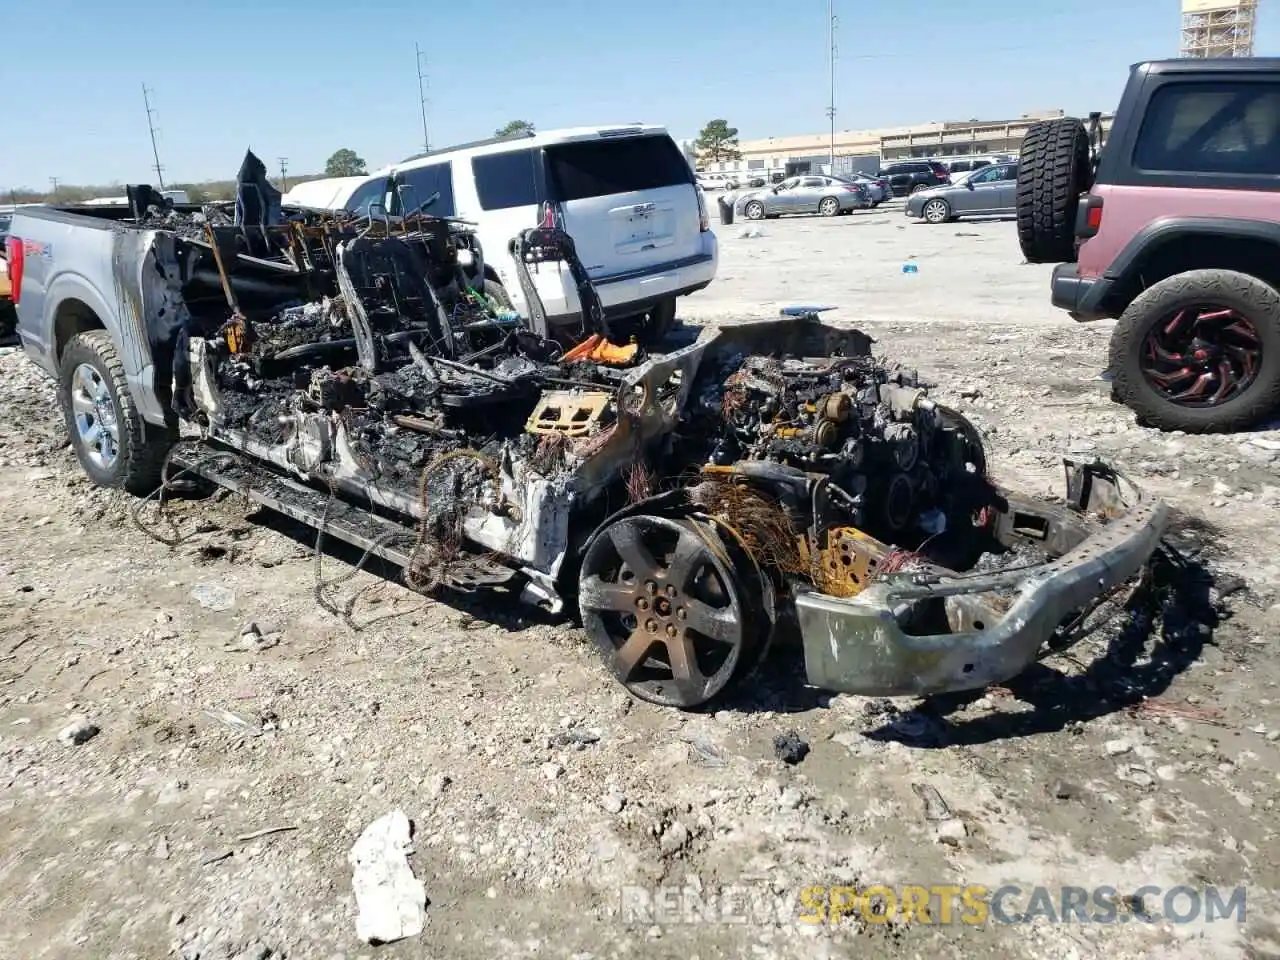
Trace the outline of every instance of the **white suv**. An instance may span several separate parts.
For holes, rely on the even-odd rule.
[[[520,312],[529,315],[508,245],[524,229],[553,224],[570,235],[609,319],[648,315],[650,329],[665,330],[675,316],[676,298],[704,288],[714,279],[718,262],[717,240],[711,230],[702,191],[696,186],[693,170],[664,127],[635,125],[612,128],[575,128],[466,144],[417,156],[379,172],[353,193],[345,208],[363,214],[378,203],[393,214],[429,203],[425,212],[474,222],[484,252],[487,272],[495,272]],[[541,264],[529,270],[551,326],[574,322],[581,311],[576,283],[564,265]],[[386,177],[394,171],[402,182],[398,197],[385,196]]]

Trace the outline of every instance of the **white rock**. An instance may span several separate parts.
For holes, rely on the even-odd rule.
[[[674,821],[664,832],[660,841],[660,847],[663,853],[673,853],[681,849],[688,843],[690,836],[687,828],[678,821]]]
[[[957,818],[951,818],[937,824],[935,828],[935,838],[936,842],[953,846],[958,846],[967,836],[967,830],[963,821]]]
[[[235,595],[233,591],[218,584],[202,583],[192,589],[191,596],[201,607],[216,612],[228,610],[235,604]]]
[[[601,806],[607,813],[614,814],[620,813],[624,807],[626,801],[624,795],[614,792],[606,795],[601,801]]]
[[[552,762],[542,764],[541,770],[543,777],[550,781],[558,779],[564,772],[563,766],[558,763]]]
[[[1129,740],[1123,739],[1113,739],[1105,742],[1103,746],[1106,753],[1110,756],[1118,756],[1129,752],[1133,746]]]
[[[356,933],[367,943],[386,943],[421,934],[426,922],[424,884],[415,878],[406,858],[410,843],[410,821],[403,811],[395,810],[368,824],[347,856],[353,870],[352,887],[357,906]]]
[[[1141,767],[1136,765],[1119,766],[1115,772],[1118,779],[1142,787],[1151,786],[1154,782],[1154,778]]]
[[[95,737],[100,731],[99,727],[90,722],[86,717],[78,716],[73,718],[71,723],[65,727],[58,733],[57,738],[60,742],[66,745],[80,745]]]

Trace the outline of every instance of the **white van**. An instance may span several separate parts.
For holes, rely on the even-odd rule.
[[[546,217],[570,235],[610,319],[648,315],[651,328],[665,329],[675,315],[676,298],[704,288],[715,278],[719,250],[694,173],[681,151],[663,127],[632,125],[612,128],[575,128],[466,144],[413,157],[380,172],[353,193],[345,208],[365,215],[377,203],[393,214],[425,204],[438,193],[425,211],[438,216],[454,216],[475,223],[488,270],[495,272],[521,313],[528,313],[508,245],[521,231],[544,224]],[[540,264],[529,270],[551,326],[572,322],[581,311],[575,282],[564,265]],[[384,196],[387,176],[394,171],[403,181],[399,197]]]
[[[327,210],[345,208],[355,190],[367,182],[367,176],[355,176],[353,177],[335,177],[299,182],[284,194],[281,201],[282,205]]]

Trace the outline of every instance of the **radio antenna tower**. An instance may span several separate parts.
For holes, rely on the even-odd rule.
[[[834,0],[828,0],[828,23],[829,61],[828,65],[830,92],[829,104],[826,112],[830,122],[830,174],[835,175],[836,80],[836,62],[838,54],[836,39],[837,18],[834,9]]]
[[[155,171],[160,189],[164,189],[164,182],[162,173],[163,169],[159,161],[156,137],[156,128],[153,121],[154,111],[149,101],[150,92],[144,81],[142,88],[147,115],[151,143],[153,150],[154,165],[152,169]]]
[[[423,149],[425,153],[430,151],[427,117],[427,108],[428,100],[426,94],[428,79],[423,70],[423,53],[415,41],[415,47],[420,103],[423,133]]]

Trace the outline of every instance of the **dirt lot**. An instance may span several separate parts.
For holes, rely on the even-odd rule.
[[[784,303],[837,304],[831,319],[864,327],[892,357],[911,360],[985,430],[998,475],[1036,491],[1057,488],[1063,454],[1109,458],[1180,510],[1176,543],[1188,560],[1150,617],[1140,612],[988,695],[940,702],[877,702],[804,690],[795,657],[781,655],[754,688],[709,714],[682,715],[633,702],[609,679],[577,629],[490,604],[430,604],[371,571],[328,589],[339,607],[355,594],[355,629],[318,607],[310,536],[228,499],[176,507],[181,542],[171,548],[136,529],[124,499],[91,488],[71,460],[50,389],[14,350],[0,354],[0,618],[0,957],[358,958],[857,957],[1258,957],[1279,955],[1280,672],[1272,648],[1280,628],[1279,432],[1224,438],[1171,437],[1136,427],[1098,380],[1108,329],[1076,326],[1047,305],[1048,267],[1021,265],[1011,223],[922,226],[884,209],[839,219],[767,222],[750,238],[739,224],[721,229],[721,278],[682,306],[689,322],[772,315]],[[1246,921],[1169,923],[1162,894],[1148,891],[1113,923],[941,924],[795,921],[804,886],[1019,884],[1005,913],[1025,911],[1033,886],[1114,887],[1123,898],[1143,887],[1247,887]],[[366,823],[399,807],[416,823],[413,864],[430,897],[426,930],[413,940],[372,948],[356,938],[348,850]],[[710,903],[725,885],[775,899],[740,922],[658,923],[644,915],[633,889],[688,884]],[[773,738],[794,729],[812,748],[794,767],[775,758]],[[936,789],[964,829],[928,820],[922,784]],[[58,733],[81,714],[102,731],[78,747],[59,742]],[[248,621],[280,643],[247,650],[239,635]],[[325,581],[351,571],[352,553],[324,557]]]

